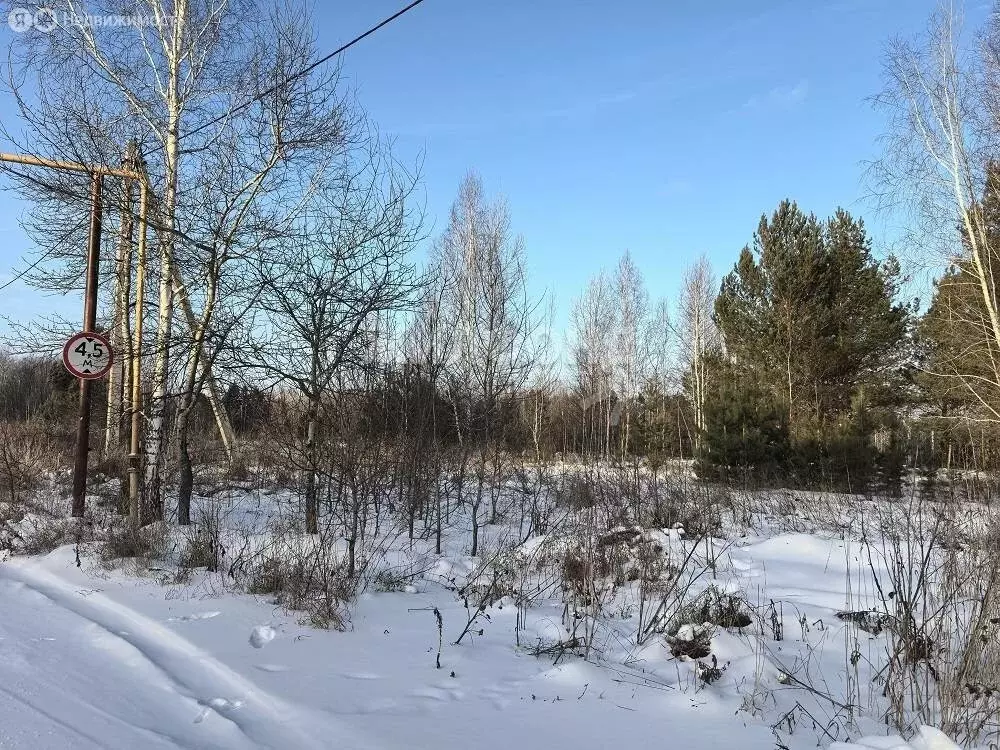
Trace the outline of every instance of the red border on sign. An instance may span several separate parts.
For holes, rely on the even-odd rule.
[[[114,352],[108,339],[101,334],[94,332],[82,332],[72,336],[66,343],[63,348],[62,355],[62,360],[65,368],[75,377],[79,379],[90,380],[94,380],[102,378],[109,372],[114,360]],[[109,353],[107,367],[98,372],[87,374],[78,371],[69,364],[68,353],[71,349],[73,344],[79,340],[84,338],[95,339],[101,342],[106,348]]]

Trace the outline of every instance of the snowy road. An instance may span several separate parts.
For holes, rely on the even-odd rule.
[[[644,689],[641,668],[626,673],[576,661],[556,665],[515,650],[509,628],[515,621],[514,607],[497,612],[495,638],[488,633],[460,647],[453,645],[466,615],[452,593],[434,586],[433,593],[365,595],[355,606],[352,629],[344,633],[315,631],[252,597],[204,594],[86,565],[77,569],[68,546],[42,558],[24,558],[0,565],[0,750],[155,750],[183,748],[242,750],[250,748],[373,750],[437,750],[475,746],[483,750],[546,747],[569,743],[579,750],[595,750],[654,736],[672,736],[679,747],[701,750],[716,747],[735,730],[754,739],[753,749],[774,746],[767,727],[748,727],[729,702],[670,688]],[[444,669],[433,668],[437,632],[425,609],[434,603],[445,608]]]
[[[364,594],[354,603],[346,632],[317,631],[268,601],[230,591],[206,574],[199,583],[176,584],[104,569],[89,559],[77,568],[71,546],[46,555],[0,563],[0,750],[162,750],[183,748],[241,750],[252,748],[367,750],[500,750],[570,746],[577,750],[638,746],[712,750],[727,746],[763,750],[776,746],[770,726],[740,709],[747,680],[752,679],[759,661],[744,633],[720,631],[712,641],[726,677],[707,687],[686,677],[662,640],[637,648],[623,636],[597,643],[613,660],[545,659],[529,655],[532,642],[562,637],[561,606],[551,602],[536,605],[524,648],[515,647],[516,607],[497,607],[469,641],[454,643],[468,619],[464,604],[443,586],[426,582],[416,591]],[[829,680],[836,678],[844,657],[833,614],[845,596],[836,589],[858,565],[857,552],[840,540],[787,534],[746,544],[729,552],[731,568],[749,589],[766,586],[786,603],[784,630],[797,635],[800,610],[810,624],[823,619],[832,626],[811,632],[812,643],[792,637],[770,647],[769,659],[791,664],[802,649]],[[816,733],[801,731],[782,736],[793,750],[816,747]],[[443,614],[443,639],[430,612],[436,606]],[[759,669],[762,683],[776,672],[770,661]],[[617,624],[625,634],[633,625],[624,614]]]
[[[0,564],[0,748],[102,750],[113,748],[305,748],[329,746],[317,740],[340,734],[334,726],[322,733],[314,715],[303,717],[158,622],[116,605],[99,593],[71,585],[42,570]]]

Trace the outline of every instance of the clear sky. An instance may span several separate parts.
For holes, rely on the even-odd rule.
[[[720,275],[730,269],[741,247],[750,241],[760,215],[788,196],[822,217],[841,205],[864,217],[880,246],[894,237],[892,223],[878,218],[864,198],[863,162],[876,156],[883,123],[867,99],[880,89],[882,48],[889,37],[920,32],[937,0],[718,0],[712,3],[689,0],[429,0],[347,52],[343,70],[381,132],[395,137],[398,156],[409,160],[423,152],[427,212],[433,234],[441,231],[460,180],[470,168],[480,172],[488,189],[507,196],[516,230],[524,236],[533,287],[554,292],[560,325],[572,300],[601,267],[612,268],[623,251],[630,250],[654,295],[673,297],[681,270],[700,253],[706,252]],[[403,5],[403,0],[316,2],[318,48],[328,52]],[[10,194],[0,194],[0,284],[19,266],[26,242],[15,222],[20,207]],[[58,309],[73,314],[80,306],[79,299],[41,298],[17,285],[0,292],[0,314],[21,318]],[[968,25],[979,24],[988,8],[974,1],[967,9]],[[0,119],[13,116],[9,104],[0,98]]]

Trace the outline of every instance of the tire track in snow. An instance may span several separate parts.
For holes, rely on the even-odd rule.
[[[108,750],[107,740],[92,734],[75,722],[65,720],[53,711],[26,698],[0,684],[0,693],[9,700],[17,703],[29,711],[48,721],[64,730],[76,740],[86,740],[94,750]],[[184,748],[186,744],[182,739],[157,730],[132,724],[119,717],[104,711],[100,706],[88,701],[82,701],[95,713],[115,724],[126,727],[146,737],[148,747],[152,746],[151,742],[156,742],[158,747]],[[83,750],[82,746],[74,743],[73,750]],[[4,738],[0,735],[0,747],[5,747]]]
[[[5,564],[0,566],[0,578],[24,585],[64,609],[92,623],[112,636],[130,645],[176,687],[178,693],[190,698],[236,726],[245,737],[257,746],[276,750],[339,747],[358,749],[371,745],[358,743],[354,734],[330,718],[300,711],[269,694],[172,630],[99,594],[81,598],[74,586],[43,570],[29,566]]]
[[[72,723],[65,721],[53,712],[42,707],[7,689],[0,684],[0,692],[7,700],[16,702],[29,711],[42,717],[63,729],[69,734],[86,741],[96,750],[100,750],[103,746],[101,739],[94,736]],[[5,740],[0,735],[0,744]]]

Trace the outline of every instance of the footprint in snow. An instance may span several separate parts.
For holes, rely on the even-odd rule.
[[[465,695],[463,691],[448,687],[442,687],[426,686],[428,687],[419,688],[411,692],[409,695],[416,698],[426,699],[436,702],[449,702],[463,699]]]
[[[254,667],[261,671],[272,673],[277,673],[289,671],[288,667],[282,665],[272,664],[255,664]]]
[[[195,718],[194,723],[202,723],[212,710],[219,712],[238,709],[243,706],[243,701],[220,698],[214,698],[207,700],[198,699],[198,704],[204,707],[197,717]]]
[[[265,625],[255,626],[251,634],[248,642],[255,648],[261,648],[275,638],[277,634],[275,630],[271,626]]]
[[[222,614],[220,611],[209,611],[208,612],[198,613],[176,617],[171,617],[166,620],[169,622],[185,622],[209,619],[216,617]]]
[[[206,702],[207,705],[218,710],[233,709],[238,709],[243,705],[243,701],[237,700],[233,700],[222,698],[212,698]]]

